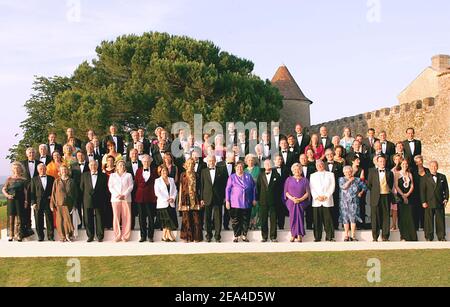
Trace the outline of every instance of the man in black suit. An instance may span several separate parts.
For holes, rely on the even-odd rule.
[[[101,165],[102,159],[102,157],[95,154],[93,142],[88,142],[85,147],[86,149],[86,154],[85,156],[87,163],[94,160],[98,162],[99,165]]]
[[[286,180],[290,175],[290,166],[289,168],[285,165],[283,161],[283,157],[279,154],[274,157],[274,171],[277,172],[280,177],[281,182],[280,183],[282,188],[284,188],[284,184]],[[278,199],[276,199],[276,212],[278,228],[281,230],[283,230],[285,226],[285,221],[289,214],[288,210],[283,200],[282,196]]]
[[[48,148],[46,144],[41,144],[39,147],[39,161],[47,166],[52,160],[52,158],[48,153]]]
[[[238,143],[238,137],[235,125],[234,123],[230,122],[227,126],[227,131],[225,137],[225,144],[224,144],[228,150]]]
[[[71,138],[75,139],[74,140],[74,146],[78,148],[80,148],[82,147],[82,143],[81,140],[75,137],[75,132],[73,128],[68,128],[66,131],[66,137],[67,135],[66,142],[67,143],[69,142],[67,141]]]
[[[80,186],[82,174],[91,172],[90,171],[89,166],[89,161],[87,161],[83,152],[79,150],[78,152],[77,150],[76,157],[77,161],[72,167],[71,173],[71,177],[74,179],[77,186]],[[84,205],[83,207],[82,197],[81,193],[77,193],[80,197],[79,201],[78,199],[77,209],[79,213],[80,219],[83,220],[83,213]],[[81,228],[81,225],[78,227]]]
[[[267,242],[269,235],[269,228],[268,219],[270,219],[270,238],[271,242],[277,242],[277,219],[276,210],[278,199],[280,199],[282,194],[281,183],[281,177],[277,172],[272,170],[272,164],[271,160],[267,159],[264,162],[264,171],[259,174],[257,181],[257,195],[256,199],[259,203],[260,207],[259,216],[261,224],[262,242]]]
[[[138,159],[138,151],[135,149],[131,149],[129,153],[129,158],[126,164],[126,168],[127,172],[131,174],[134,182],[136,173],[138,169],[143,167],[143,166],[142,162]],[[135,200],[135,196],[136,188],[135,186],[133,189],[132,195],[131,214],[131,227],[132,231],[135,227],[135,224],[136,218],[138,215],[138,209],[137,205],[134,200]]]
[[[317,171],[315,164],[316,163],[308,163],[308,160],[306,154],[301,154],[299,158],[300,163],[303,176],[309,180],[310,180],[310,176]],[[306,229],[311,230],[313,229],[313,211],[312,206],[308,206],[305,210]]]
[[[395,154],[395,145],[394,143],[387,140],[387,135],[386,131],[381,131],[379,135],[379,140],[381,144],[382,148],[382,152],[388,157],[389,157]]]
[[[31,206],[35,213],[35,224],[39,242],[44,241],[44,216],[45,216],[47,235],[47,239],[50,241],[54,241],[54,228],[53,215],[50,209],[50,202],[54,180],[54,178],[46,175],[46,165],[42,163],[37,166],[38,175],[31,180],[31,186],[30,190],[31,200]]]
[[[249,152],[249,146],[248,142],[246,138],[246,135],[244,131],[242,131],[238,133],[238,141],[236,145],[239,146],[239,151],[242,155],[244,158]]]
[[[221,168],[224,172],[226,175],[226,179],[227,181],[230,175],[235,173],[235,157],[233,152],[227,152],[226,155],[226,160],[217,163],[216,168]],[[223,224],[225,230],[230,230],[229,226],[230,218],[229,211],[224,205]]]
[[[133,149],[137,149],[138,143],[140,143],[139,133],[137,131],[133,131],[132,130],[131,135],[132,138],[127,147],[127,157],[131,156],[130,155],[130,151]],[[145,146],[143,143],[144,147],[143,153],[146,154],[150,154],[150,152],[148,150],[147,152]]]
[[[94,152],[95,160],[99,160],[101,161],[103,157],[106,153],[106,151],[103,147],[98,137],[94,137],[92,143],[94,147]]]
[[[145,130],[143,128],[139,128],[137,132],[138,132],[139,136],[139,140],[144,146],[144,150],[146,153],[150,153],[150,149],[151,145],[149,140],[145,137]]]
[[[386,168],[386,159],[383,155],[377,158],[377,168],[370,169],[368,179],[368,188],[370,192],[371,218],[373,241],[376,242],[380,234],[380,228],[382,231],[382,241],[389,241],[390,231],[390,205],[392,201],[392,191],[394,183],[394,176],[392,172]]]
[[[212,229],[212,223],[214,222],[214,236],[216,243],[221,241],[222,213],[225,196],[225,189],[227,182],[227,175],[224,169],[216,167],[216,160],[215,156],[211,155],[206,158],[208,167],[202,170],[201,179],[201,202],[202,206],[205,206],[205,222],[206,238],[207,242],[211,242],[213,234]]]
[[[285,140],[286,138],[286,136],[282,134],[280,134],[280,131],[279,126],[273,126],[272,128],[272,132],[271,143],[273,146],[272,152],[278,152],[280,148],[280,140],[284,138]]]
[[[424,178],[420,182],[420,193],[422,205],[425,210],[424,217],[424,233],[427,241],[433,241],[434,237],[434,224],[436,224],[436,234],[439,241],[446,241],[445,210],[448,203],[449,195],[449,189],[447,179],[445,175],[437,172],[438,170],[438,162],[432,161],[429,165],[430,173],[425,175]]]
[[[290,169],[293,164],[298,162],[298,157],[296,160],[296,155],[295,153],[290,151],[289,148],[288,143],[286,139],[281,139],[280,142],[280,149],[279,156],[280,154],[283,160],[283,164],[287,167],[286,168],[290,170]]]
[[[52,156],[54,151],[58,151],[62,156],[63,152],[63,147],[62,145],[57,143],[56,140],[56,133],[53,133],[53,132],[48,135],[48,144],[47,144],[50,154],[50,156]]]
[[[269,133],[266,131],[262,133],[260,145],[261,145],[263,155],[263,159],[260,165],[262,169],[263,167],[263,163],[265,159],[270,159],[271,157],[272,152],[274,152],[272,148],[270,147],[272,146],[270,140]]]
[[[390,170],[391,168],[389,161],[389,157],[385,154],[382,151],[382,146],[380,141],[378,140],[376,140],[373,147],[373,150],[372,155],[371,153],[368,160],[369,168],[377,167],[375,166],[377,165],[376,161],[379,156],[384,156],[386,159],[386,168],[387,166]]]
[[[362,143],[368,151],[369,156],[370,155],[374,153],[374,148],[373,148],[376,141],[378,140],[375,136],[375,129],[371,128],[369,128],[367,134],[367,138],[364,139]]]
[[[320,142],[323,146],[325,150],[327,149],[331,149],[333,146],[331,138],[328,135],[328,131],[326,126],[322,126],[319,130],[320,135],[319,140]]]
[[[343,167],[341,164],[334,161],[334,153],[332,149],[327,149],[325,152],[325,167],[326,171],[333,172],[335,179],[335,189],[333,195],[334,206],[333,209],[333,222],[335,230],[338,230],[339,222],[339,195],[340,191],[339,186],[339,178],[344,176],[343,171]]]
[[[407,140],[403,141],[403,146],[405,155],[405,159],[407,159],[409,163],[409,165],[413,168],[415,168],[414,159],[415,156],[423,154],[422,153],[422,145],[420,140],[416,140],[415,137],[415,132],[414,128],[409,128],[406,130]]]
[[[355,139],[353,143],[352,147],[348,153],[347,152],[346,159],[347,165],[352,165],[352,160],[353,162],[356,156],[360,159],[360,165],[362,169],[363,169],[365,174],[367,174],[369,166],[369,159],[367,155],[363,152],[363,148],[361,144],[358,140]]]
[[[157,145],[152,154],[153,160],[152,165],[154,166],[152,167],[157,167],[163,164],[164,162],[163,158],[166,151],[166,141],[164,140],[160,140]]]
[[[108,141],[114,142],[116,147],[116,151],[121,154],[125,154],[124,151],[125,150],[124,145],[124,141],[123,137],[118,135],[117,132],[117,128],[115,125],[111,125],[109,129],[110,135],[106,136],[104,140],[103,141],[103,147],[106,148],[107,148],[106,144],[107,146]]]
[[[84,220],[88,238],[87,242],[93,242],[96,233],[98,242],[102,242],[104,238],[104,229],[102,219],[107,201],[107,179],[106,175],[98,171],[98,165],[96,161],[90,161],[89,166],[90,172],[83,173],[81,177],[80,190],[84,207]]]
[[[307,134],[303,133],[303,128],[302,126],[299,122],[295,127],[295,135],[293,136],[295,143],[295,150],[294,150],[297,155],[295,160],[298,161],[299,156],[304,153],[307,146],[309,145],[310,141],[310,136]],[[288,142],[291,149],[292,144],[291,146],[292,141],[289,141],[289,136],[288,138]]]
[[[289,152],[293,153],[294,158],[294,161],[298,161],[299,160],[299,156],[303,153],[300,152],[301,148],[298,146],[297,145],[295,136],[291,135],[290,134],[287,138],[288,144],[288,148]]]
[[[31,181],[33,178],[38,176],[37,166],[42,162],[36,159],[35,160],[36,153],[35,148],[29,147],[26,151],[27,160],[21,161],[25,171],[25,177],[27,180],[27,199],[31,199],[30,193],[30,189]],[[31,228],[32,224],[31,217],[31,206],[27,206],[25,210],[25,221],[27,222],[25,226],[25,237],[29,236],[33,234],[33,232]]]

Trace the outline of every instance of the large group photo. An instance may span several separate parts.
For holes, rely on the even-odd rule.
[[[0,89],[5,95],[2,115],[0,177],[0,286],[102,286],[170,287],[166,302],[246,302],[285,303],[290,295],[278,287],[321,286],[354,287],[449,286],[450,213],[448,177],[450,173],[450,45],[444,38],[446,1],[439,10],[416,2],[407,13],[399,2],[353,0],[346,3],[293,3],[220,1],[214,4],[203,1],[137,1],[133,3],[77,0],[19,3],[0,0],[2,29],[12,24],[1,52],[5,69],[0,74]],[[432,11],[436,18],[420,27],[412,21]],[[248,290],[234,291],[231,287],[273,287],[275,292]],[[418,47],[405,49],[413,38]],[[182,287],[198,287],[197,291],[185,292]],[[325,22],[318,25],[314,17],[321,16]]]

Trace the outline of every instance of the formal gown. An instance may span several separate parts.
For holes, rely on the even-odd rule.
[[[402,201],[398,204],[399,216],[399,228],[400,232],[401,240],[410,241],[418,241],[418,240],[413,214],[413,198],[414,198],[411,194],[408,198],[408,204],[404,203],[403,198],[399,197]],[[401,192],[405,194],[408,193],[411,184],[411,180],[405,180],[402,175],[398,180],[398,187]]]
[[[359,215],[360,211],[359,209],[360,203],[360,199],[357,195],[362,191],[367,191],[367,187],[363,181],[359,178],[355,177],[354,181],[350,185],[345,191],[344,188],[347,184],[348,180],[346,177],[339,178],[340,196],[340,205],[339,207],[340,211],[339,222],[343,224],[349,224],[358,222],[360,223],[363,221]]]
[[[289,177],[286,181],[284,186],[284,190],[283,197],[289,212],[289,216],[291,231],[291,235],[294,237],[300,236],[305,236],[304,217],[305,208],[311,204],[308,198],[300,204],[296,204],[291,200],[286,197],[286,193],[289,193],[291,196],[300,198],[304,196],[306,192],[309,192],[309,180],[303,177],[298,180],[293,177]]]
[[[259,215],[259,211],[260,207],[258,202],[256,206],[252,207],[251,215],[250,220],[251,218],[250,224],[250,228],[257,229],[260,227]],[[245,172],[251,175],[256,185],[258,177],[261,171],[260,167],[255,165],[251,170],[248,168],[245,169]]]

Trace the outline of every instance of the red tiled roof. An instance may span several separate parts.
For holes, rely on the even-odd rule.
[[[280,66],[271,81],[272,85],[278,88],[282,96],[287,100],[298,100],[307,102],[311,104],[314,103],[306,97],[301,90],[289,71],[287,67],[284,65]]]

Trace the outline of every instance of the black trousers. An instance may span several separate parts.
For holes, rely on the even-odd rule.
[[[261,231],[263,240],[267,240],[269,235],[269,221],[270,223],[270,239],[273,240],[277,239],[277,212],[276,207],[260,206],[259,216],[261,225]],[[284,219],[284,214],[283,217]]]
[[[284,229],[285,225],[285,221],[287,216],[289,216],[289,213],[285,205],[281,202],[282,203],[278,203],[275,208],[276,209],[277,223],[279,229],[282,230]]]
[[[305,216],[306,224],[306,228],[309,230],[313,229],[313,211],[312,206],[308,206],[305,210]]]
[[[365,191],[360,199],[359,211],[359,215],[362,221],[361,223],[359,222],[356,223],[358,228],[365,229],[366,227],[366,193]],[[336,207],[336,204],[335,205]]]
[[[230,210],[228,210],[225,206],[224,208],[223,219],[223,223],[224,229],[228,229],[229,227],[230,221],[231,219],[230,214]]]
[[[54,224],[53,213],[49,208],[45,208],[45,209],[40,208],[39,210],[35,210],[35,222],[38,239],[43,240],[44,238],[44,218],[45,218],[47,237],[49,239],[53,239],[54,237]]]
[[[420,194],[416,195],[413,194],[413,196],[411,200],[411,203],[413,211],[413,215],[414,223],[416,228],[416,232],[420,228],[424,229],[425,227],[425,210],[422,206],[422,202],[420,200]]]
[[[136,218],[138,215],[138,207],[136,203],[132,202],[131,207],[131,230],[134,230],[135,228],[136,222]]]
[[[252,209],[244,209],[232,208],[228,211],[230,212],[231,222],[234,234],[234,237],[245,236],[247,235],[248,231],[251,214]]]
[[[427,240],[434,241],[434,231],[436,226],[436,233],[438,240],[444,240],[446,235],[445,218],[445,209],[441,208],[437,209],[428,208],[424,210],[424,233]]]
[[[156,204],[152,203],[147,203],[145,204],[138,204],[138,212],[139,216],[140,228],[141,239],[153,239],[155,227],[156,208]]]
[[[212,239],[213,235],[213,226],[214,228],[214,236],[215,240],[220,240],[221,238],[222,216],[222,210],[223,206],[221,203],[220,205],[214,204],[210,204],[209,206],[205,206],[204,213],[205,217],[205,221],[206,239],[208,240]]]
[[[84,211],[84,217],[86,232],[88,239],[94,239],[95,235],[97,235],[97,239],[99,240],[103,240],[104,239],[104,235],[103,212],[104,212],[102,208],[86,208],[85,206]]]
[[[380,234],[380,229],[382,234],[382,239],[388,240],[390,235],[390,206],[389,199],[388,195],[381,195],[378,204],[376,205],[371,204],[371,216],[372,232],[373,240],[377,240]]]
[[[314,231],[314,236],[316,241],[321,241],[322,237],[323,229],[325,230],[326,236],[326,240],[334,239],[334,235],[333,212],[333,207],[325,207],[313,207]]]
[[[332,207],[332,216],[334,228],[336,230],[338,230],[339,222],[339,214],[340,216],[339,207],[339,192],[338,185],[335,186],[337,186],[336,190],[333,194],[334,207]]]

